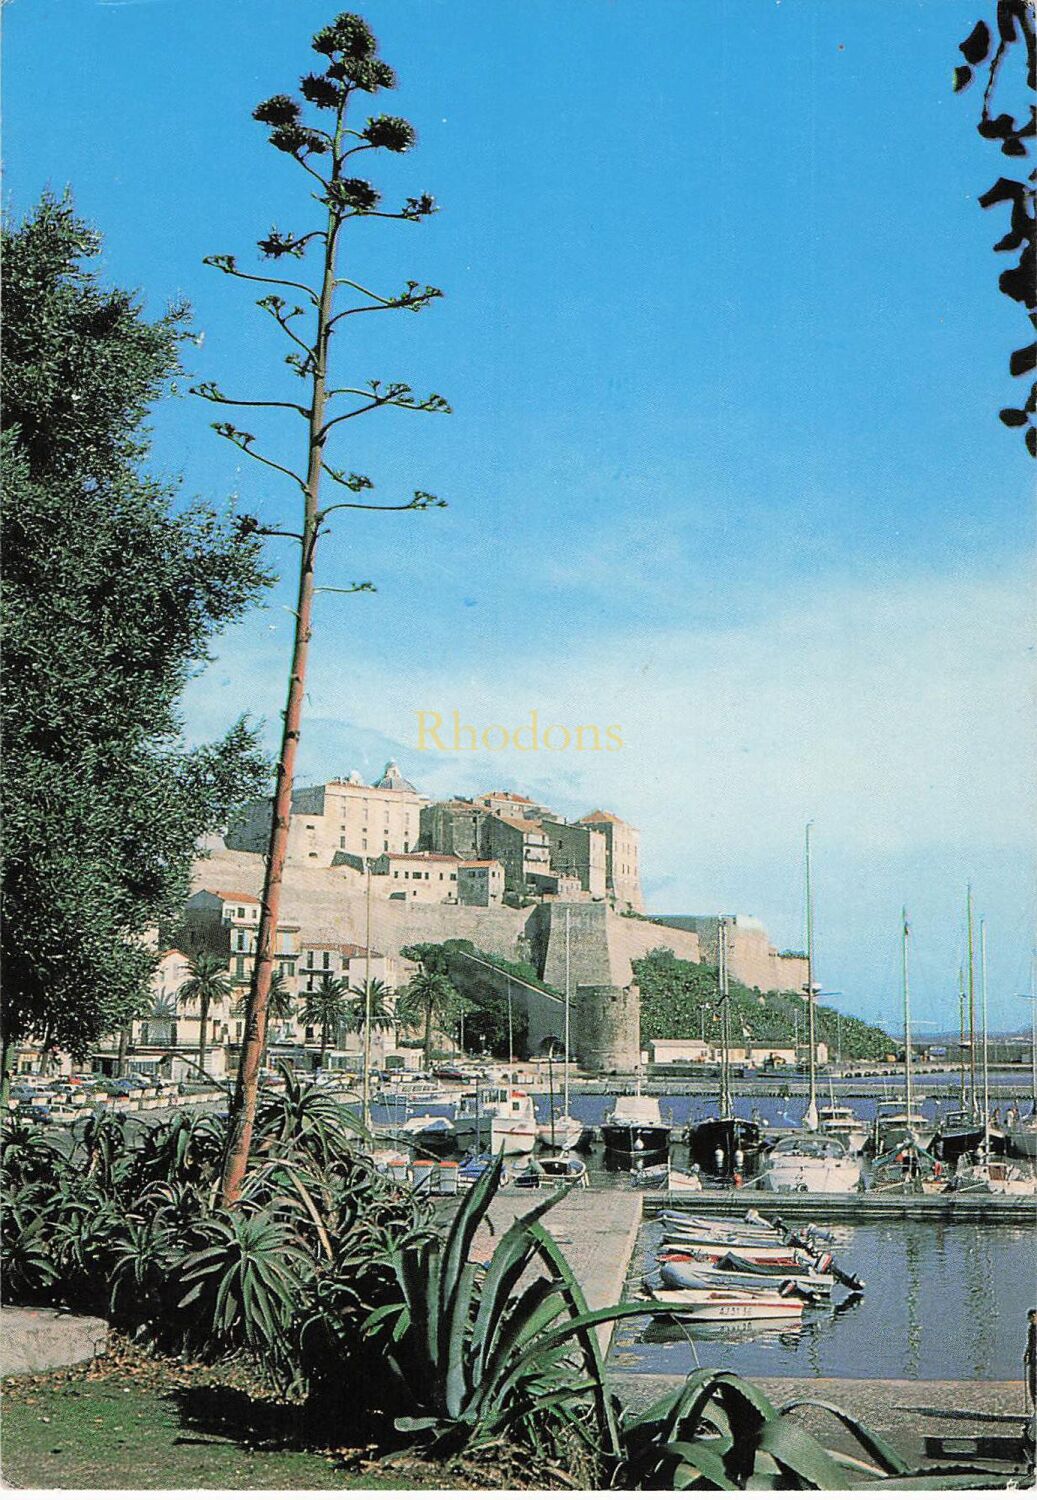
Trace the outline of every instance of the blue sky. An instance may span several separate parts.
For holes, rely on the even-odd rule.
[[[377,768],[390,752],[432,794],[520,785],[574,816],[604,802],[640,826],[649,907],[665,911],[749,910],[787,947],[802,943],[801,828],[815,819],[819,969],[842,1006],[891,1021],[897,1014],[898,911],[906,901],[914,921],[919,1018],[952,1025],[966,879],[988,921],[991,1013],[999,1026],[1024,1025],[1033,924],[1029,578],[1032,481],[1022,443],[995,419],[1013,394],[1006,355],[1026,334],[1019,311],[996,292],[998,219],[974,202],[1001,171],[1001,158],[974,133],[977,99],[949,92],[957,44],[975,22],[976,0],[521,0],[380,0],[365,9],[402,86],[371,105],[412,119],[420,149],[371,166],[388,198],[431,190],[444,210],[425,226],[361,223],[349,237],[347,272],[386,289],[412,277],[447,294],[422,316],[355,319],[337,354],[343,383],[394,377],[449,396],[453,417],[384,413],[346,427],[341,465],[369,474],[387,499],[424,487],[450,499],[448,511],[347,521],[322,554],[323,581],[375,580],[375,596],[321,599],[301,760],[302,779]],[[141,290],[150,312],[186,295],[205,340],[189,351],[192,373],[236,394],[294,394],[274,331],[241,285],[201,266],[203,255],[228,250],[244,264],[261,233],[313,223],[303,173],[268,147],[250,109],[312,67],[309,36],[333,11],[309,0],[13,0],[6,8],[6,209],[20,216],[45,187],[73,186],[79,210],[105,233],[105,275]],[[239,708],[277,725],[290,633],[287,585],[229,635],[184,700],[189,735],[214,735]],[[197,493],[287,522],[295,498],[210,433],[211,411],[188,397],[155,413],[155,467]],[[620,723],[625,747],[615,754],[418,754],[416,711],[458,709],[469,723]],[[271,424],[268,449],[290,459],[300,435]]]

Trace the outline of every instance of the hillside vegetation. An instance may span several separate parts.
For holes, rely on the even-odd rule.
[[[670,949],[656,949],[632,964],[641,992],[641,1046],[653,1039],[689,1039],[702,1037],[704,1025],[706,1041],[720,1040],[717,969],[711,965],[678,959]],[[762,995],[731,978],[729,1038],[732,1046],[744,1046],[749,1039],[754,1046],[791,1046],[795,1044],[797,1025],[800,1045],[806,1040],[805,997],[793,992],[773,992]],[[815,1005],[817,1040],[827,1043],[830,1058],[836,1058],[840,1042],[842,1058],[877,1059],[896,1052],[898,1046],[887,1033],[852,1016],[841,1015],[829,1006]]]

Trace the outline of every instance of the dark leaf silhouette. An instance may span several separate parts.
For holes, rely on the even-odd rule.
[[[984,61],[989,51],[991,38],[989,29],[985,22],[980,19],[966,40],[960,44],[959,48],[968,63],[974,66]]]
[[[1024,348],[1013,351],[1010,357],[1010,373],[1015,377],[1026,373],[1037,366],[1037,343],[1032,343]]]
[[[1000,411],[999,415],[1002,422],[1009,427],[1019,427],[1027,424],[1027,415],[1024,411],[1013,408],[1005,408]]]
[[[953,81],[953,92],[961,92],[971,84],[973,75],[971,67],[965,66],[958,66],[954,68]]]

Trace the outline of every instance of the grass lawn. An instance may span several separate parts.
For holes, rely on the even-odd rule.
[[[234,1368],[209,1369],[149,1358],[124,1350],[85,1365],[40,1375],[13,1377],[3,1381],[0,1462],[4,1487],[50,1489],[412,1489],[469,1487],[462,1476],[445,1474],[442,1468],[404,1456],[368,1464],[356,1450],[334,1452],[309,1446],[297,1430],[298,1409],[251,1390]]]

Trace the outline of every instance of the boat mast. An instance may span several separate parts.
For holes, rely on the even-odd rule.
[[[986,926],[985,919],[981,919],[980,925],[982,1054],[983,1104],[983,1142],[984,1154],[989,1154],[989,1137],[990,1117],[989,1094],[988,1014],[987,966],[986,943]]]
[[[814,1004],[813,947],[813,903],[812,899],[810,831],[812,824],[808,821],[805,832],[805,867],[807,998],[808,1044],[808,1102],[803,1119],[805,1126],[812,1131],[817,1129],[819,1118],[816,1096],[816,1026]]]
[[[964,1112],[966,1105],[965,1059],[965,995],[964,972],[963,966],[959,966],[958,985],[959,1007],[959,1107]]]
[[[721,1059],[719,1113],[720,1119],[729,1119],[733,1114],[730,1086],[729,1053],[727,948],[727,933],[725,920],[722,916],[719,920],[718,941],[718,981],[721,1027]]]
[[[904,1021],[905,1061],[905,1111],[907,1118],[907,1128],[909,1139],[913,1131],[913,1106],[912,1037],[910,1015],[910,998],[908,964],[908,949],[909,927],[906,906],[902,911],[902,982]]]
[[[563,1092],[564,1100],[563,1115],[568,1120],[570,1103],[569,1084],[570,1022],[570,942],[571,908],[567,906],[565,916],[565,993],[564,1016],[564,1046],[565,1050],[563,1076]]]
[[[970,1106],[974,1113],[978,1104],[976,1069],[975,991],[975,974],[972,899],[972,891],[970,883],[967,887],[967,953],[968,975],[968,1020],[969,1042]]]
[[[1031,1021],[1031,1074],[1032,1096],[1032,1113],[1037,1115],[1037,951],[1031,956],[1030,979]]]

